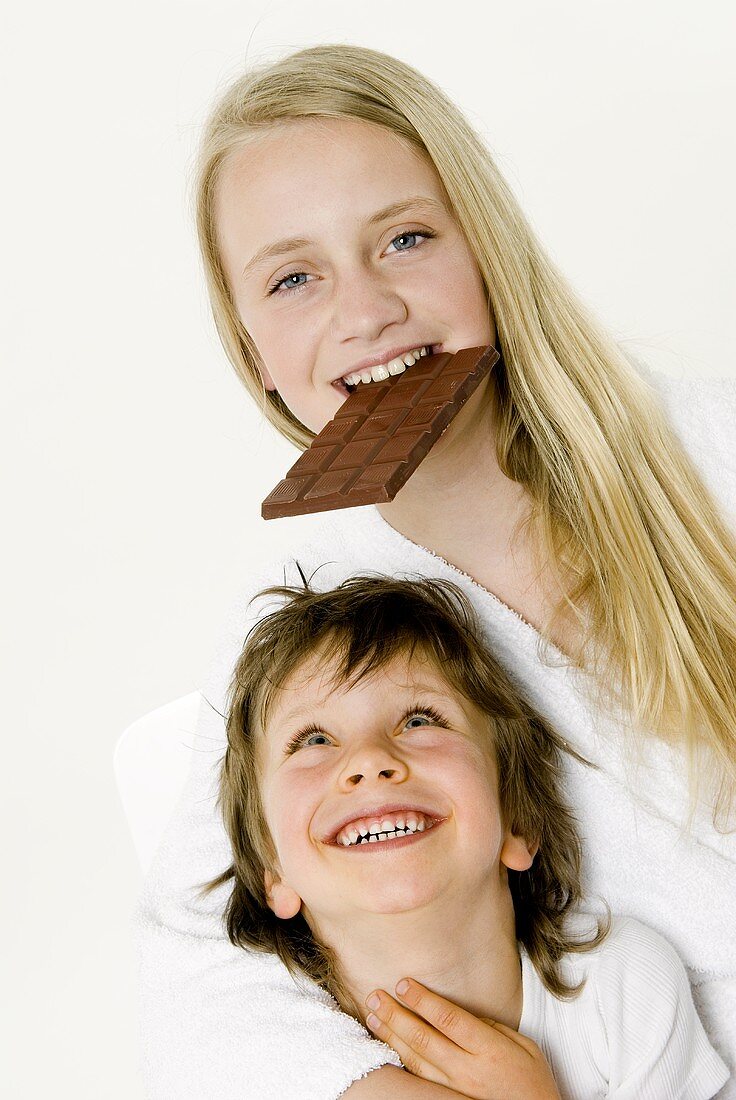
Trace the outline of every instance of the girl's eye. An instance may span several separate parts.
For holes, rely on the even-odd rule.
[[[283,277],[271,284],[268,293],[271,295],[277,292],[282,285],[294,280],[308,277],[306,273],[302,272],[294,272]],[[290,293],[299,290],[307,284],[303,282],[296,285],[290,286],[285,286],[283,291],[279,293]]]
[[[307,284],[306,280],[311,277],[305,272],[293,272],[282,277],[271,284],[268,291],[268,295],[278,294],[283,295],[301,291]],[[416,247],[418,238],[431,239],[436,235],[429,230],[420,232],[403,233],[393,238],[390,244],[395,245],[399,242],[405,242],[395,248],[396,252],[408,251]],[[304,280],[297,283],[292,282],[295,280]]]
[[[420,237],[429,239],[436,235],[427,231],[422,233],[418,232],[404,233],[396,237],[390,242],[392,245],[398,242],[413,242],[407,245],[397,248],[396,251],[407,251],[416,246],[416,240]]]

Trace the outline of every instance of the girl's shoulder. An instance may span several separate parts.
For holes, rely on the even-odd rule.
[[[728,518],[736,525],[736,377],[700,377],[690,373],[668,373],[650,368],[639,360],[630,358],[637,371],[651,387],[667,418],[706,485]]]

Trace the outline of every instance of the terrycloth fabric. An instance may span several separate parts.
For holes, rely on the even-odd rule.
[[[387,1061],[400,1066],[398,1056],[338,1009],[330,997],[306,981],[293,982],[279,960],[231,947],[220,923],[227,887],[202,902],[193,889],[229,865],[229,847],[215,807],[217,768],[226,744],[221,712],[230,675],[249,625],[268,608],[247,601],[269,583],[300,583],[293,559],[325,589],[360,571],[446,577],[456,582],[474,603],[491,648],[538,709],[597,770],[567,762],[568,793],[579,822],[585,846],[584,886],[590,897],[605,897],[614,912],[633,916],[663,935],[676,949],[688,969],[695,1001],[712,1043],[733,1071],[736,1053],[736,834],[720,835],[703,807],[687,832],[683,826],[688,802],[684,764],[677,753],[654,741],[635,768],[628,760],[621,724],[594,706],[586,677],[556,660],[542,660],[537,632],[490,593],[443,560],[395,532],[372,507],[325,514],[319,537],[303,548],[290,547],[282,562],[250,582],[233,610],[205,690],[191,777],[145,884],[137,916],[141,956],[141,1010],[144,1075],[151,1100],[334,1100],[355,1080]],[[732,524],[736,527],[736,382],[675,381],[663,376],[651,376],[685,445]],[[734,1076],[719,1097],[736,1099]]]

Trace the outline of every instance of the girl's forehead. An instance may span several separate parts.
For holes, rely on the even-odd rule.
[[[241,144],[236,144],[226,159],[226,164],[235,162],[250,155],[258,148],[261,152],[269,145],[272,153],[280,146],[286,151],[313,149],[324,162],[344,148],[359,152],[363,150],[373,152],[377,144],[387,152],[396,153],[404,152],[422,159],[422,151],[418,146],[399,133],[385,126],[359,118],[347,117],[332,118],[320,116],[280,120],[245,135]]]
[[[409,195],[411,184],[436,197],[444,198],[444,190],[428,154],[399,134],[379,125],[356,119],[315,119],[290,120],[255,134],[233,148],[222,163],[217,190],[219,203],[246,190],[255,198],[260,191],[277,209],[281,198],[288,198],[290,209],[297,210],[312,199],[327,185],[335,194],[341,189],[351,192],[351,208],[357,210],[374,200],[373,192],[392,188],[404,182]]]

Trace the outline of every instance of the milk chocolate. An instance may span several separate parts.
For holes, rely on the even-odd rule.
[[[465,348],[453,354],[444,352],[421,358],[402,373],[379,382],[360,383],[262,504],[262,518],[269,519],[391,501],[499,358],[494,346]]]

